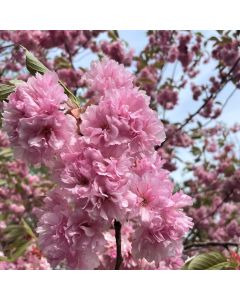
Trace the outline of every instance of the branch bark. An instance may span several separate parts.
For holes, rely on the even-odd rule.
[[[221,247],[228,248],[230,246],[234,247],[238,247],[239,245],[238,243],[228,242],[199,242],[197,243],[198,242],[190,244],[184,246],[184,251],[188,250],[192,248],[207,247]]]
[[[114,221],[115,236],[116,242],[116,249],[117,251],[116,255],[116,259],[115,270],[119,270],[122,262],[123,261],[121,251],[121,223],[119,221],[115,220]]]

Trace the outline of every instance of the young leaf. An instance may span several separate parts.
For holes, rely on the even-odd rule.
[[[211,252],[207,253],[201,254],[193,258],[188,264],[187,269],[190,270],[204,270],[217,269],[217,265],[219,269],[223,269],[223,263],[227,263],[228,262],[226,257],[222,254],[218,252]]]
[[[22,221],[23,226],[27,233],[28,234],[34,239],[36,239],[36,237],[34,233],[31,228],[26,221],[22,218],[21,223]]]
[[[0,101],[2,101],[6,100],[9,95],[14,91],[15,87],[12,85],[1,84],[0,87]]]
[[[211,267],[211,268],[208,269],[210,270],[215,270],[230,269],[236,269],[237,265],[236,263],[230,262],[224,262],[220,263]]]
[[[113,30],[108,32],[108,36],[114,41],[115,41],[119,38],[118,31],[117,30]]]
[[[22,256],[30,245],[31,245],[32,241],[29,241],[23,244],[9,257],[8,258],[4,257],[0,257],[0,261],[14,262],[15,261],[21,256]]]
[[[77,106],[75,107],[77,107],[81,106],[79,104],[79,102],[76,96],[67,88],[63,82],[59,80],[60,85],[64,88],[65,94],[67,94],[67,95],[72,102]]]
[[[43,74],[48,71],[49,71],[48,68],[43,65],[32,53],[27,50],[26,51],[26,66],[29,72],[33,75],[35,75],[36,72]]]
[[[60,69],[71,68],[71,63],[66,58],[59,56],[61,57],[56,57],[54,63],[54,65],[56,69]]]

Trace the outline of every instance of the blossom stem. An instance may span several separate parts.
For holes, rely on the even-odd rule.
[[[123,261],[121,251],[121,223],[119,221],[115,220],[114,221],[115,236],[116,242],[116,249],[117,251],[116,255],[116,259],[115,270],[119,270],[122,262]]]

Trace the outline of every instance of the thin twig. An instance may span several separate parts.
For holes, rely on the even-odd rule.
[[[231,246],[234,247],[238,247],[239,245],[238,243],[228,242],[198,242],[190,244],[184,246],[184,251],[188,250],[192,248],[196,248],[203,247],[203,248],[210,247],[222,247],[227,248]]]
[[[116,242],[116,250],[117,248],[116,259],[115,270],[119,270],[122,262],[123,261],[121,251],[121,223],[119,221],[115,220],[114,221],[115,236]]]
[[[224,102],[222,106],[222,110],[221,114],[223,111],[223,110],[228,103],[229,101],[238,89],[239,88],[235,88],[229,95]],[[214,119],[212,118],[210,118],[207,122],[202,125],[202,128],[205,127],[211,123]]]
[[[216,97],[224,87],[228,81],[229,80],[227,80],[229,76],[232,72],[237,66],[240,60],[240,57],[239,57],[227,74],[223,77],[221,81],[219,90],[214,94],[213,93],[210,95],[208,97],[204,102],[198,109],[197,111],[196,111],[188,117],[185,121],[177,130],[178,131],[182,129],[198,114],[208,103],[211,99]]]
[[[223,110],[228,103],[231,98],[238,89],[239,88],[235,88],[226,99],[222,106],[222,112]]]
[[[16,44],[12,44],[8,45],[2,46],[0,48],[0,51],[4,49],[5,49],[16,46]]]

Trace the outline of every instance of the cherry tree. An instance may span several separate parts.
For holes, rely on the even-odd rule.
[[[239,267],[238,247],[240,230],[238,217],[239,195],[239,152],[237,147],[240,125],[229,127],[218,121],[230,99],[239,87],[239,31],[217,31],[208,39],[201,32],[179,31],[147,31],[148,42],[138,56],[119,36],[118,31],[0,31],[0,61],[1,75],[0,97],[3,102],[2,111],[3,130],[7,133],[9,140],[2,147],[10,145],[16,160],[31,167],[25,171],[30,177],[37,172],[39,187],[46,180],[41,201],[35,194],[32,207],[26,200],[20,205],[11,200],[10,206],[16,207],[6,216],[1,208],[2,235],[7,242],[2,245],[5,268],[19,264],[16,260],[38,254],[38,264],[48,268],[44,256],[53,268],[102,269],[235,269]],[[30,235],[20,252],[12,253],[6,250],[14,246],[5,238],[11,228],[24,228],[18,235]],[[179,121],[175,121],[172,113],[181,105],[183,91],[189,91],[189,101],[197,109]],[[199,83],[203,70],[210,64],[214,64],[214,70],[203,83]],[[89,69],[82,68],[81,62],[87,54],[96,56]],[[187,174],[177,183],[173,172],[180,168]],[[228,96],[223,102],[219,97],[222,91],[232,89]],[[25,212],[24,218],[16,217],[20,208]],[[4,198],[2,207],[7,206]],[[19,175],[11,175],[13,180]],[[14,194],[19,197],[18,189]],[[8,163],[2,159],[4,166]]]

